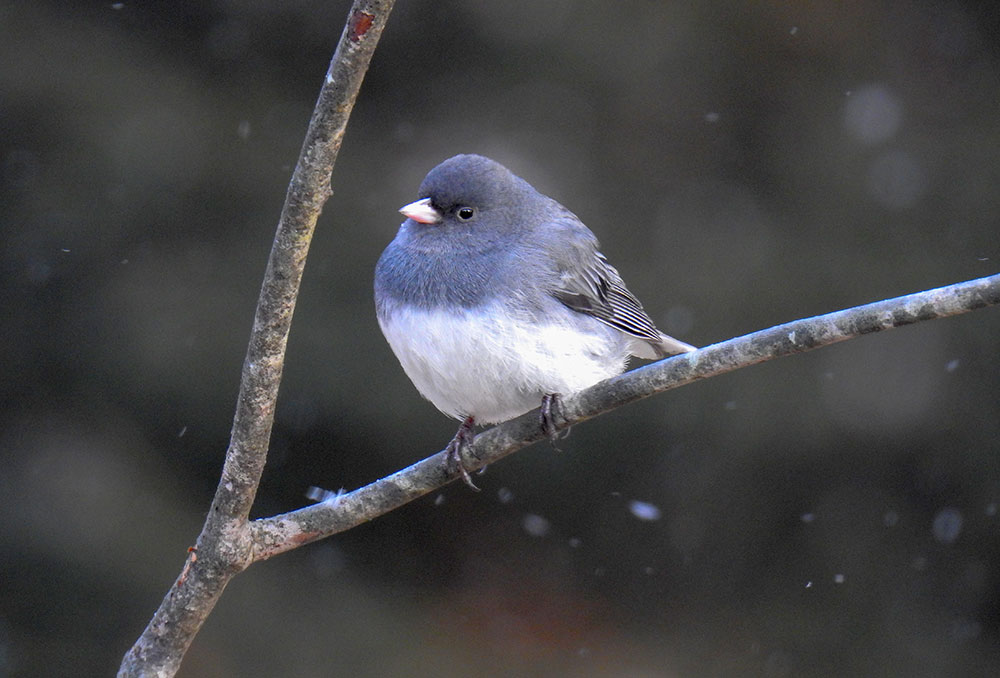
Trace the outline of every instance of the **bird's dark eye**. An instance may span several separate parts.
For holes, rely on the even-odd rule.
[[[467,221],[471,219],[475,216],[475,212],[474,208],[470,207],[460,207],[456,212],[457,217],[462,221]]]

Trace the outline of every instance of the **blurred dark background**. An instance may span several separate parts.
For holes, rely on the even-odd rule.
[[[459,151],[489,154],[575,211],[603,240],[603,249],[664,330],[694,344],[711,343],[782,322],[1000,271],[1000,8],[979,2],[465,2],[400,1],[386,30],[351,121],[312,249],[290,341],[272,448],[254,516],[302,507],[308,485],[353,489],[441,449],[456,426],[418,397],[379,333],[371,299],[372,269],[427,169]],[[458,484],[352,531],[253,567],[232,582],[186,659],[180,676],[992,676],[1000,674],[1000,368],[1000,310],[990,309],[868,337],[694,384],[577,426],[558,452],[543,444],[523,451],[479,476],[480,495]],[[110,676],[177,575],[209,504],[224,455],[253,308],[290,172],[349,2],[60,2],[0,2],[0,394],[0,676]]]

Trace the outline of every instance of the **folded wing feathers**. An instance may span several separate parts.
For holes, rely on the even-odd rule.
[[[626,288],[619,274],[600,252],[595,251],[588,265],[583,266],[567,279],[565,287],[556,293],[557,298],[574,310],[588,314],[607,324],[633,336],[654,342],[661,341],[661,335],[634,295]]]
[[[634,336],[656,342],[660,341],[660,333],[644,310],[636,297],[625,287],[624,283],[616,269],[610,265],[602,255],[598,252],[598,260],[604,270],[609,288],[606,298],[611,310],[611,316],[604,321]]]
[[[619,273],[597,249],[597,240],[573,214],[563,208],[562,218],[549,223],[545,234],[560,241],[567,255],[561,268],[561,288],[555,292],[556,298],[574,310],[587,314],[621,331],[659,346],[664,337],[657,329],[637,298],[627,289]]]

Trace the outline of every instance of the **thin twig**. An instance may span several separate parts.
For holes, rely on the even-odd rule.
[[[653,363],[598,384],[586,390],[561,400],[559,430],[651,395],[782,356],[800,353],[866,334],[1000,304],[1000,274],[784,324]],[[291,512],[252,522],[253,560],[262,560],[350,528],[373,519],[441,487],[458,477],[447,475],[442,451],[409,467],[347,494],[338,494],[335,499]],[[481,433],[468,448],[469,471],[490,464],[544,437],[536,410]]]
[[[357,0],[353,5],[321,91],[288,190],[264,278],[243,370],[232,434],[220,482],[196,547],[192,548],[180,574],[139,639],[124,657],[118,676],[174,676],[189,645],[208,616],[229,580],[253,561],[253,547],[247,522],[265,462],[289,330],[310,241],[320,212],[331,193],[330,177],[356,96],[395,0]]]

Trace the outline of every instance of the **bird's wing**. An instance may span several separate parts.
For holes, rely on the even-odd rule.
[[[597,238],[571,213],[549,224],[545,231],[553,240],[557,254],[555,260],[558,276],[554,296],[569,308],[592,316],[608,325],[628,334],[659,345],[663,337],[638,300],[627,288],[619,273],[598,250]]]

